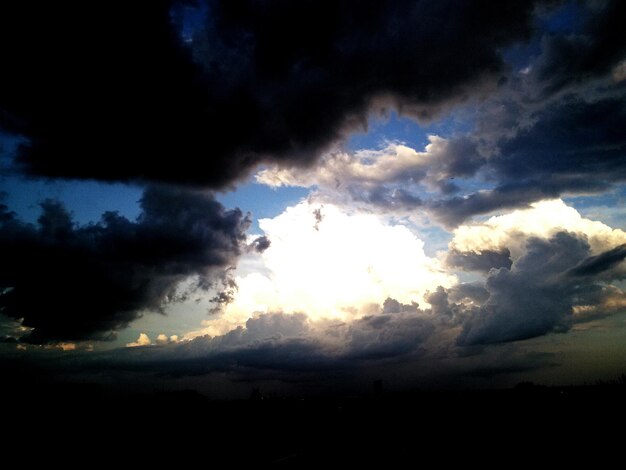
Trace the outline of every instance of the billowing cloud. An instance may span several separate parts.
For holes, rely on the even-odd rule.
[[[16,160],[18,169],[37,176],[152,181],[221,187],[232,183],[260,162],[271,161],[299,166],[311,164],[321,151],[356,127],[362,127],[370,110],[393,107],[408,115],[429,120],[449,105],[495,90],[506,69],[501,53],[503,47],[531,37],[535,5],[549,2],[424,1],[374,2],[366,7],[354,0],[326,2],[304,1],[292,5],[281,1],[262,2],[209,0],[197,4],[169,1],[132,6],[118,2],[95,2],[78,10],[28,1],[3,5],[0,14],[0,49],[4,72],[0,80],[0,124],[4,130],[27,138]],[[13,47],[15,37],[20,37],[20,48]]]
[[[278,375],[289,370],[303,372],[311,368],[317,369],[326,365],[330,359],[326,346],[314,332],[309,318],[303,313],[270,313],[254,316],[226,333],[214,337],[208,336],[199,336],[192,340],[184,342],[159,352],[166,368],[168,362],[174,362],[179,368],[179,373],[205,373],[217,370],[230,371],[234,368],[259,369],[274,369]]]
[[[353,361],[376,360],[396,357],[417,352],[424,345],[436,328],[432,318],[414,311],[401,313],[369,315],[353,322],[343,331],[339,330],[340,338],[344,346],[338,350],[340,357]]]
[[[278,373],[315,371],[350,367],[357,363],[383,361],[404,356],[413,356],[422,354],[425,346],[436,330],[439,321],[430,310],[416,310],[388,314],[375,307],[371,314],[351,321],[345,322],[321,318],[315,319],[303,313],[271,313],[258,314],[248,319],[241,325],[222,335],[214,336],[200,336],[185,342],[168,351],[173,360],[178,361],[181,357],[190,362],[191,369],[199,368],[206,372],[214,370],[230,370],[240,367],[247,367],[260,370],[273,369]],[[202,363],[194,363],[202,358]]]
[[[438,286],[448,287],[455,282],[454,276],[447,274],[438,260],[425,254],[422,242],[404,225],[391,225],[374,215],[352,213],[330,204],[321,205],[305,201],[286,210],[273,219],[262,219],[258,224],[272,243],[260,256],[261,263],[253,273],[236,276],[238,288],[231,303],[224,308],[222,314],[206,321],[206,333],[217,334],[244,322],[253,312],[302,312],[313,318],[324,317],[342,319],[358,318],[369,313],[389,296],[410,306],[412,302],[425,305],[427,292],[436,290]]]
[[[276,312],[302,312],[312,322],[337,321],[344,326],[326,331],[328,338],[338,335],[350,344],[354,339],[340,328],[355,332],[357,339],[385,338],[398,347],[402,342],[392,328],[397,320],[422,339],[441,336],[461,346],[507,342],[568,330],[572,325],[617,311],[625,298],[623,292],[610,283],[626,274],[624,244],[626,233],[599,222],[583,218],[576,210],[558,200],[536,203],[529,209],[521,210],[455,229],[446,260],[447,266],[424,255],[421,242],[404,227],[384,225],[376,216],[348,212],[335,206],[304,202],[287,210],[278,217],[261,221],[261,226],[273,243],[262,256],[263,268],[254,273],[238,278],[239,292],[220,315],[206,321],[204,330],[189,334],[188,338],[204,334],[219,335],[247,321],[253,311],[258,315]],[[459,284],[449,269],[458,268],[485,274],[485,280]],[[372,343],[371,355],[384,354],[383,339],[378,347]],[[360,344],[354,355],[367,355],[365,343]],[[321,220],[316,217],[316,209],[325,214]],[[322,342],[325,336],[318,334],[315,341]]]
[[[165,304],[186,296],[177,290],[181,282],[192,278],[194,286],[205,290],[224,279],[224,273],[247,248],[245,232],[251,222],[238,209],[228,211],[210,195],[160,187],[149,187],[140,201],[142,212],[137,221],[131,221],[113,212],[106,212],[98,223],[78,227],[62,204],[48,199],[42,203],[42,213],[36,226],[22,222],[4,206],[0,208],[0,250],[2,261],[0,272],[0,306],[4,315],[16,319],[22,319],[22,325],[32,330],[21,339],[34,343],[92,338],[107,339],[146,311],[160,311]]]
[[[611,285],[611,281],[623,278],[626,272],[624,243],[626,239],[626,233],[618,229],[613,229],[602,223],[583,218],[577,211],[559,200],[536,203],[530,208],[491,218],[485,222],[458,227],[451,242],[448,262],[470,270],[475,269],[477,264],[485,266],[493,264],[487,275],[484,289],[488,295],[482,304],[467,318],[458,342],[463,345],[512,341],[541,335],[555,331],[566,331],[576,322],[588,319],[585,313],[605,314],[615,311],[626,297],[620,289]],[[494,264],[493,253],[510,253],[510,266]]]
[[[615,297],[626,299],[626,294],[593,278],[581,280],[576,270],[595,263],[599,257],[590,257],[591,250],[586,240],[565,232],[560,232],[548,239],[531,238],[527,240],[524,254],[514,261],[510,269],[504,268],[491,270],[486,280],[485,287],[490,297],[467,320],[457,341],[462,345],[481,344],[513,341],[542,335],[551,332],[560,332],[568,330],[574,322],[578,320],[575,307],[602,304]],[[610,254],[606,253],[598,256],[609,258]],[[620,262],[626,254],[620,253]]]

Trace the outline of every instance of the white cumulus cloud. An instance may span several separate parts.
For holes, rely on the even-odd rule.
[[[144,333],[140,333],[138,337],[134,342],[128,343],[126,345],[127,347],[131,347],[148,346],[152,344],[152,342],[148,335]]]
[[[530,236],[547,239],[562,231],[573,233],[586,239],[590,246],[593,254],[598,254],[626,242],[626,232],[620,229],[614,229],[601,222],[587,219],[581,216],[577,210],[567,205],[561,199],[540,201],[532,204],[530,208],[516,210],[507,214],[491,217],[486,222],[463,225],[454,230],[454,237],[450,244],[450,248],[463,252],[480,252],[486,250],[498,250],[502,248],[509,248],[512,258],[518,258],[523,253],[527,238]]]
[[[304,312],[312,319],[331,318],[342,320],[354,319],[378,311],[383,301],[390,297],[407,304],[414,302],[427,306],[425,297],[439,286],[448,287],[456,283],[456,278],[445,271],[439,260],[425,255],[423,242],[405,226],[388,224],[373,214],[353,213],[334,205],[322,205],[304,201],[287,209],[275,218],[260,220],[259,225],[272,244],[260,255],[262,269],[237,277],[238,290],[232,303],[226,306],[222,313],[204,321],[204,329],[186,337],[202,334],[218,335],[243,324],[256,313],[283,312],[287,313]]]

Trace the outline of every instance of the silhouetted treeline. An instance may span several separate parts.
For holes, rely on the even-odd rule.
[[[147,459],[191,459],[200,448],[227,457],[232,464],[252,463],[299,467],[311,464],[361,464],[390,465],[417,458],[451,458],[495,448],[519,454],[520,458],[553,450],[557,442],[577,443],[584,439],[585,447],[599,441],[606,447],[621,434],[610,430],[622,427],[625,417],[626,381],[622,378],[610,382],[574,387],[547,387],[525,382],[509,390],[383,392],[380,384],[367,394],[307,397],[284,397],[264,394],[258,389],[253,389],[249,400],[212,401],[192,390],[155,393],[112,392],[94,384],[51,384],[34,387],[27,384],[4,388],[5,423],[10,422],[14,431],[12,445],[26,452],[31,444],[65,448],[70,444],[99,454],[127,449],[133,455],[139,446]],[[151,443],[150,451],[137,444],[145,440]]]

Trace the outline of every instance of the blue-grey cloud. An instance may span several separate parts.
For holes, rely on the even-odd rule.
[[[574,276],[591,276],[600,274],[613,268],[623,262],[626,257],[626,244],[624,244],[595,256],[590,257],[582,261],[569,272]]]
[[[500,267],[510,268],[512,263],[510,251],[507,247],[500,250],[485,250],[478,252],[464,252],[454,249],[449,250],[446,259],[446,263],[452,267],[457,267],[469,271],[489,272],[493,268],[502,268]]]
[[[626,125],[626,96],[623,76],[615,72],[624,67],[626,56],[626,38],[621,24],[626,18],[626,9],[623,2],[612,1],[603,3],[579,2],[582,24],[574,33],[556,32],[545,35],[540,43],[541,51],[537,57],[529,57],[526,71],[511,74],[505,86],[496,94],[477,107],[476,126],[470,134],[453,138],[452,142],[473,142],[465,153],[467,162],[474,162],[471,173],[447,164],[442,165],[441,178],[465,178],[479,176],[484,180],[484,189],[434,201],[429,206],[436,217],[447,226],[455,226],[473,216],[500,210],[521,207],[542,199],[558,197],[565,193],[601,192],[626,181],[626,138],[622,130]],[[442,156],[444,161],[456,162],[458,157],[452,152]]]

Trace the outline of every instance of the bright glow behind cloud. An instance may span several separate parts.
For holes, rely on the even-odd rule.
[[[303,202],[294,207],[290,207],[273,219],[263,219],[258,223],[271,241],[270,247],[261,254],[264,270],[237,277],[239,290],[233,303],[227,306],[223,314],[205,322],[205,334],[219,334],[243,323],[255,313],[282,312],[288,313],[301,312],[307,314],[311,319],[332,318],[347,320],[380,310],[380,306],[387,297],[392,297],[404,303],[417,302],[425,306],[424,295],[440,286],[448,287],[457,281],[453,275],[445,273],[437,259],[428,257],[423,251],[423,243],[407,228],[401,225],[388,225],[374,215],[358,213],[353,215],[334,205],[322,205]]]

